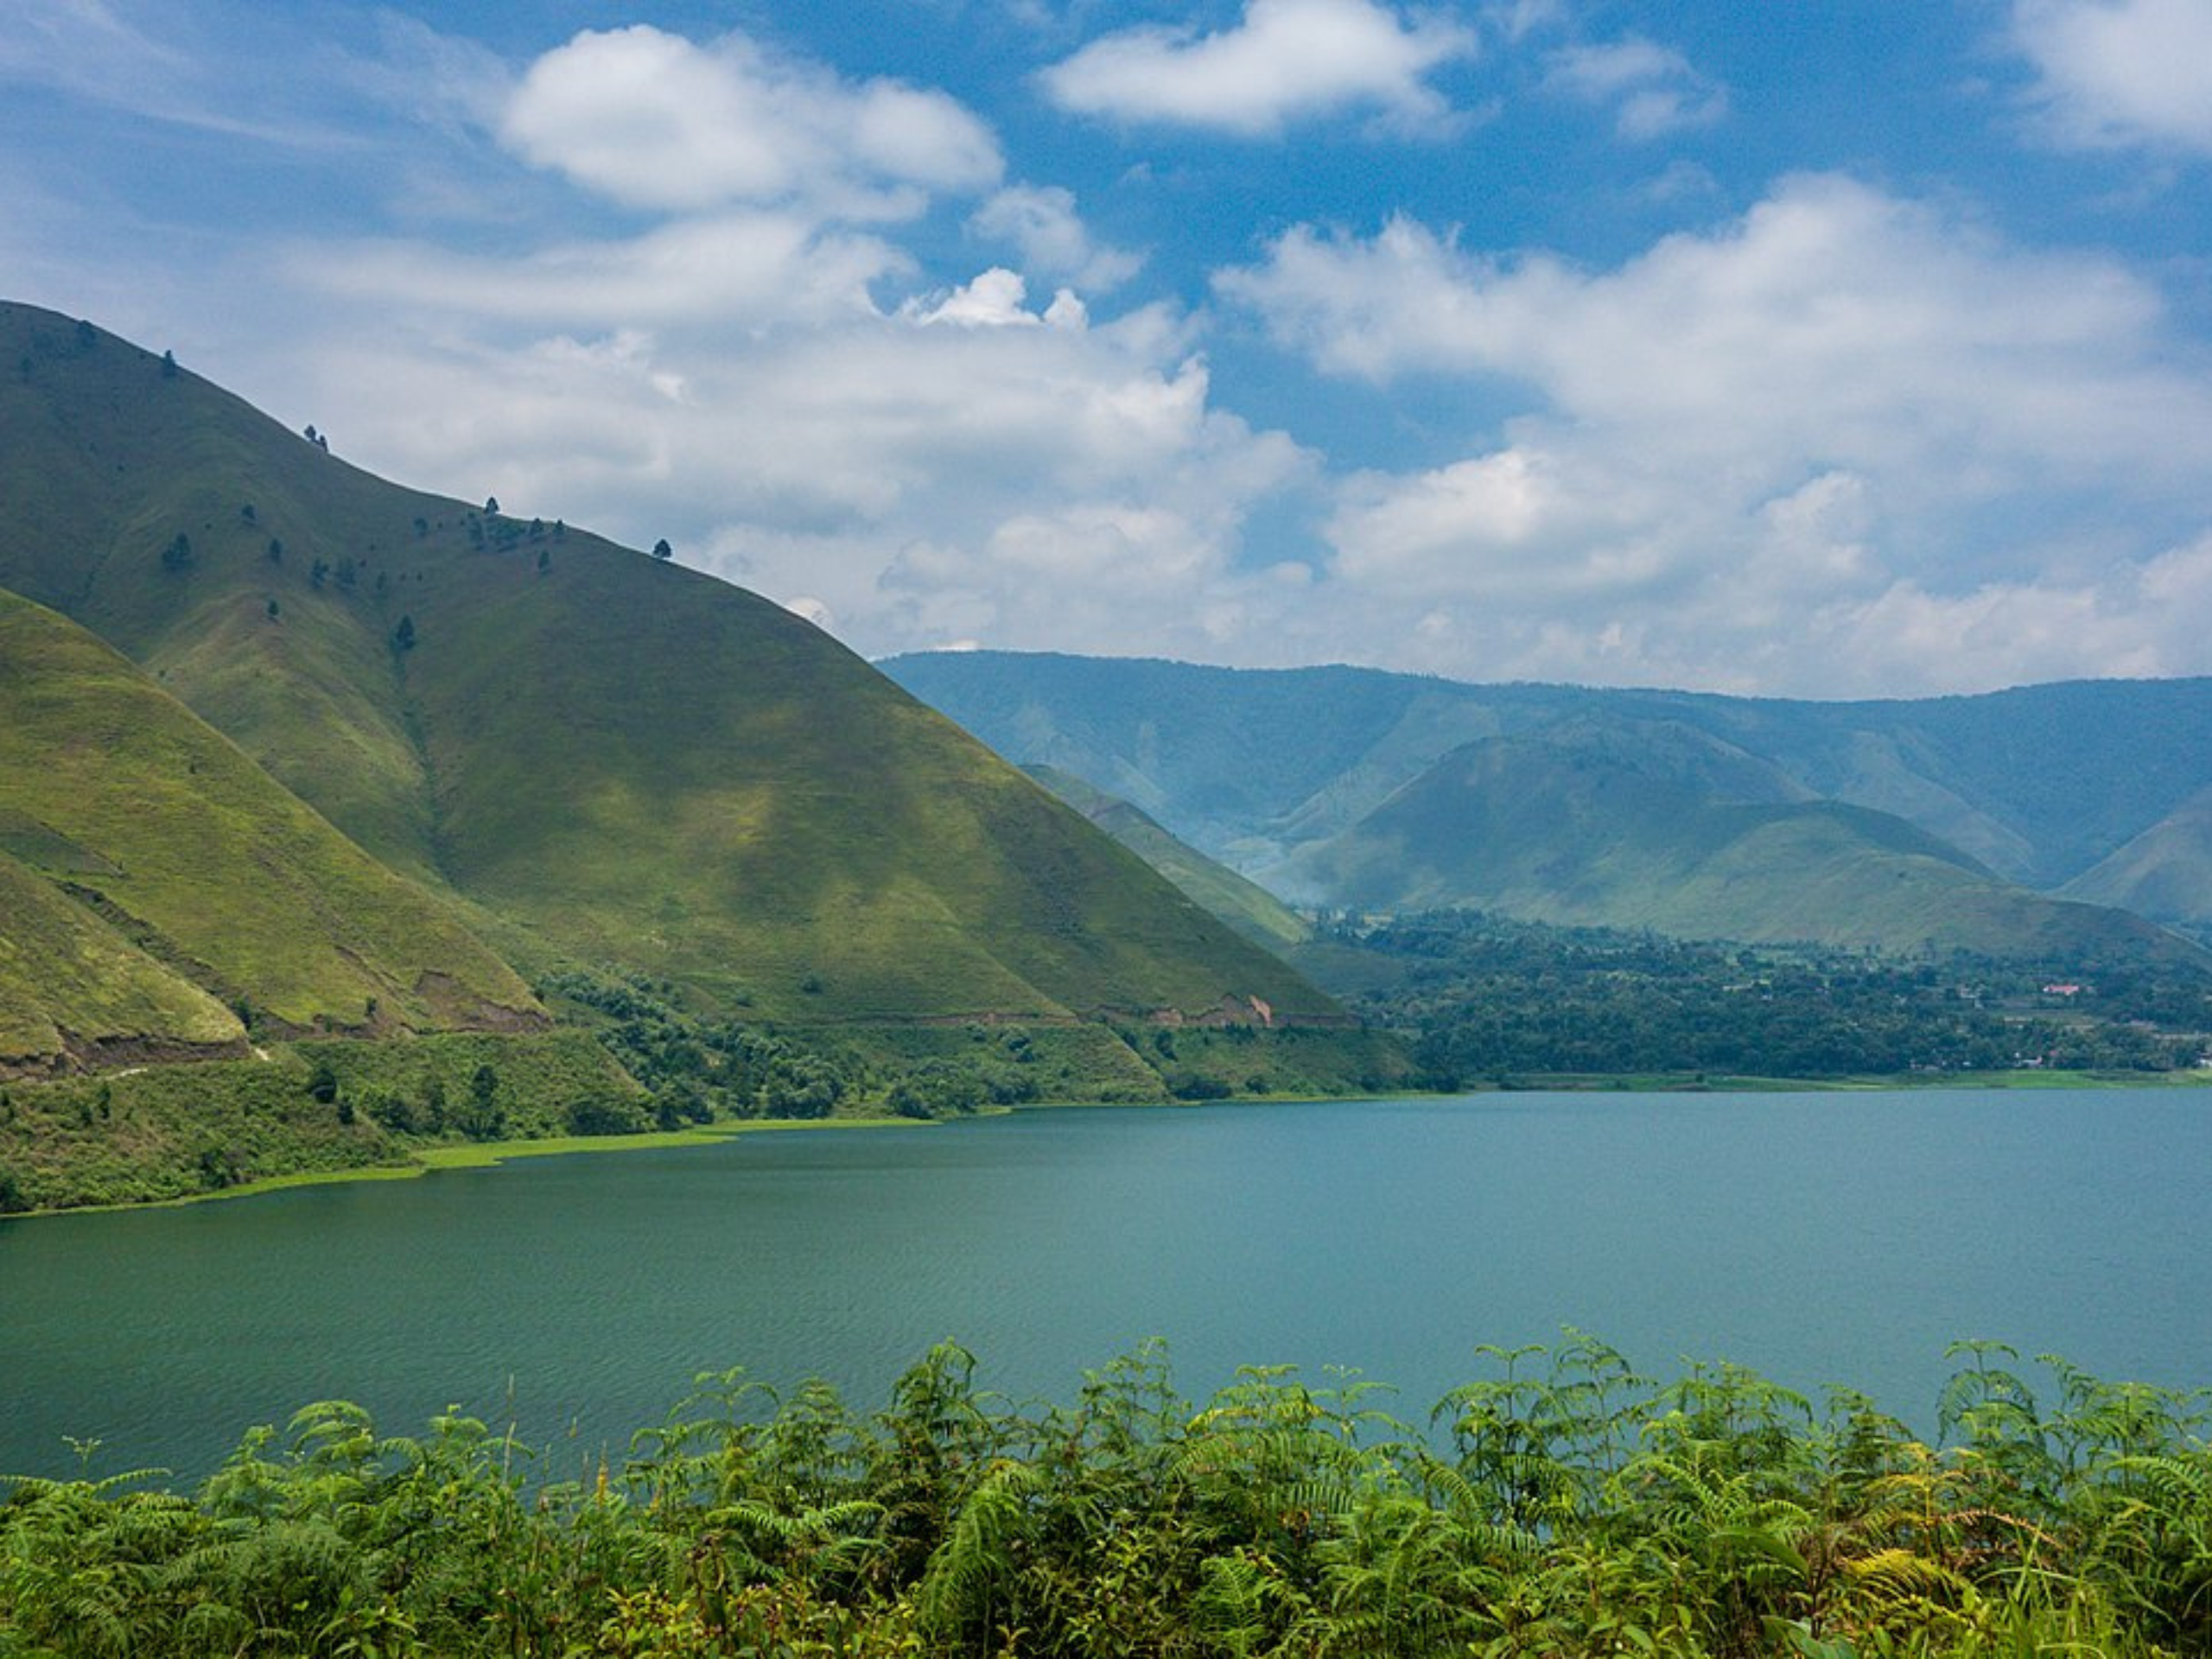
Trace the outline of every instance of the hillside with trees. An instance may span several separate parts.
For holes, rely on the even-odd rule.
[[[13,779],[0,796],[0,880],[29,894],[0,931],[0,1063],[18,1072],[95,1071],[125,1037],[232,1054],[307,1035],[381,1036],[611,1019],[556,986],[635,983],[702,1030],[733,1026],[806,1052],[846,1080],[840,1103],[884,1103],[905,1069],[927,1062],[982,1077],[966,1048],[940,1055],[948,1032],[1030,1029],[1058,1084],[1085,1096],[1165,1097],[1172,1084],[1154,1049],[1114,1033],[1248,1027],[1260,1043],[1300,1030],[1296,1065],[1252,1065],[1211,1081],[1330,1090],[1395,1071],[1337,1005],[1027,779],[806,622],[753,594],[564,524],[403,490],[346,464],[323,434],[296,435],[167,358],[49,312],[0,306],[0,555],[11,639],[0,718]],[[722,1085],[714,1050],[696,1093],[773,1111],[779,1097]]]
[[[1840,948],[1686,942],[1645,931],[1545,925],[1469,910],[1440,910],[1376,921],[1344,914],[1330,916],[1295,959],[1371,1022],[1400,1033],[1412,1046],[1422,1084],[1446,1090],[1573,1078],[1608,1087],[1661,1079],[1671,1084],[1719,1079],[1945,1079],[2003,1073],[2099,1073],[2133,1080],[2198,1072],[2212,1054],[2212,977],[2187,965],[2112,964],[2092,978],[2055,981],[2029,963],[1963,954],[1912,961]]]

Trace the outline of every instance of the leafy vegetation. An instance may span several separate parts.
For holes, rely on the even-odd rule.
[[[2024,1068],[2145,1073],[2195,1069],[2212,1051],[2212,976],[2183,968],[2114,965],[2075,980],[2058,967],[1966,957],[1904,961],[1861,952],[1685,943],[1648,933],[1544,926],[1472,912],[1441,911],[1377,924],[1337,917],[1299,960],[1373,1021],[1408,1036],[1424,1080],[1444,1089],[1544,1073],[1629,1077],[1661,1073],[1801,1078],[2004,1071]]]
[[[588,1032],[558,1031],[529,1034],[442,1033],[403,1041],[314,1040],[272,1046],[265,1058],[145,1067],[49,1081],[0,1083],[0,1212],[173,1200],[207,1196],[271,1179],[409,1165],[422,1148],[455,1142],[626,1133],[651,1127],[653,1118],[643,1090]]]
[[[0,1084],[0,1213],[197,1198],[262,1182],[377,1167],[418,1168],[429,1154],[459,1146],[639,1136],[760,1121],[948,1117],[1028,1103],[1155,1102],[1367,1092],[1403,1084],[1410,1067],[1395,1039],[1369,1032],[1069,1021],[1048,1026],[998,1022],[779,1028],[685,1011],[677,983],[566,969],[545,976],[537,989],[564,1023],[537,1033],[443,1033],[397,1040],[307,1039],[270,1044],[251,1058],[149,1066]]]
[[[1596,1340],[1573,1332],[1554,1349],[1483,1350],[1484,1374],[1439,1402],[1427,1424],[1397,1421],[1371,1384],[1253,1369],[1197,1410],[1175,1393],[1162,1351],[1149,1346],[1088,1375],[1073,1406],[1014,1407],[976,1389],[971,1356],[943,1344],[906,1371],[880,1410],[860,1413],[818,1382],[783,1399],[736,1371],[715,1375],[619,1458],[564,1469],[474,1420],[448,1414],[417,1437],[385,1437],[357,1407],[326,1401],[254,1432],[196,1493],[166,1491],[149,1476],[16,1480],[0,1509],[0,1652],[75,1656],[1668,1656],[1671,1659],[2096,1654],[2114,1659],[2205,1652],[2212,1643],[2212,1459],[2204,1395],[2097,1380],[2056,1360],[2056,1396],[2045,1407],[2009,1349],[1966,1343],[1925,1441],[1859,1395],[1834,1389],[1822,1408],[1737,1366],[1699,1365],[1662,1384]]]
[[[680,987],[634,976],[618,980],[571,970],[547,976],[538,988],[550,1003],[599,1015],[602,1041],[652,1093],[662,1127],[724,1118],[814,1118],[849,1110],[931,1118],[1028,1103],[1145,1102],[1272,1094],[1335,1094],[1402,1085],[1406,1060],[1392,1039],[1375,1033],[1297,1027],[1268,1031],[1246,1023],[1173,1026],[1113,1021],[1049,1024],[970,1021],[823,1030],[804,1027],[779,1029],[688,1014],[675,1003]]]

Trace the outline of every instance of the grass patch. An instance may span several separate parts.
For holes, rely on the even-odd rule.
[[[18,836],[7,865],[13,949],[0,950],[0,1006],[38,1008],[53,1027],[86,1038],[204,1043],[239,1038],[238,1012],[291,1029],[417,1030],[536,1017],[530,990],[442,901],[373,861],[117,652],[54,612],[0,592],[0,819],[42,832],[42,842]],[[26,897],[21,890],[41,876],[48,891]]]

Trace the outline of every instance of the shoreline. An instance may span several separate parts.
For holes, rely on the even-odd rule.
[[[1655,1073],[1531,1073],[1470,1084],[1460,1094],[1525,1092],[1735,1093],[1910,1091],[1943,1090],[1990,1090],[2063,1089],[2093,1090],[2129,1089],[2186,1089],[2212,1086],[2212,1069],[2151,1072],[2014,1068],[1992,1071],[1852,1075],[1805,1078],[1722,1074]]]
[[[985,1108],[969,1116],[978,1118],[1072,1109],[1184,1109],[1202,1106],[1267,1106],[1333,1099],[1446,1100],[1518,1093],[1694,1095],[1934,1090],[2183,1089],[2212,1087],[2212,1071],[2131,1073],[2020,1070],[1999,1072],[1798,1078],[1679,1074],[1537,1074],[1481,1082],[1453,1092],[1398,1090],[1368,1096],[1265,1095],[1210,1101],[1053,1101]],[[216,1191],[137,1202],[80,1205],[0,1215],[0,1223],[169,1209],[251,1198],[304,1186],[416,1179],[446,1171],[489,1169],[516,1160],[710,1146],[752,1134],[932,1128],[950,1121],[882,1115],[849,1117],[751,1119],[627,1135],[550,1137],[424,1147],[410,1154],[410,1162],[299,1171],[259,1178]]]
[[[219,1190],[139,1202],[78,1205],[0,1216],[0,1223],[96,1214],[120,1214],[180,1208],[262,1196],[292,1188],[357,1183],[411,1180],[448,1171],[493,1168],[512,1160],[713,1145],[751,1134],[792,1131],[931,1127],[929,1121],[887,1116],[865,1117],[751,1119],[678,1130],[651,1130],[632,1135],[550,1137],[425,1147],[412,1154],[410,1162],[299,1171],[259,1178]]]

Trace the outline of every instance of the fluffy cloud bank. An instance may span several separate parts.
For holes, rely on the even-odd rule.
[[[2070,674],[2212,672],[2212,372],[2200,319],[2167,307],[2186,270],[2020,243],[1952,194],[1916,200],[1832,174],[1759,182],[1650,146],[1762,105],[1743,54],[1722,54],[1742,98],[1670,46],[1582,31],[1592,17],[1550,0],[1457,9],[1484,36],[1412,0],[1248,0],[1217,29],[1115,31],[1044,71],[1001,108],[1034,148],[1012,165],[991,122],[927,83],[859,75],[743,32],[695,40],[647,26],[588,31],[519,63],[389,13],[356,14],[346,48],[317,57],[314,26],[231,0],[32,0],[33,46],[0,41],[0,79],[83,105],[164,159],[130,213],[67,194],[76,129],[1,165],[0,261],[62,303],[181,348],[290,422],[316,421],[348,457],[408,481],[603,530],[757,588],[871,652],[963,642],[1260,664],[1350,659],[1448,673],[1832,694],[1961,689]],[[1296,221],[1307,156],[1216,140],[1453,130],[1453,98],[1503,86],[1541,123],[1612,130],[1604,261],[1543,252],[1541,215],[1504,253],[1410,212],[1354,232]],[[2040,67],[2046,132],[2114,153],[2022,164],[2174,179],[2203,139],[2202,7],[2157,0],[2016,0],[2011,42]],[[1477,207],[1514,111],[1491,99],[1491,126],[1464,147],[1359,155],[1379,199],[1428,168]],[[1090,143],[1082,188],[1151,247],[1093,234],[1068,184],[1031,172]],[[206,16],[272,47],[236,59],[190,49]],[[168,204],[212,156],[208,217],[179,229]],[[1153,127],[1143,168],[1075,113]],[[1733,199],[1733,216],[1659,236],[1636,226]],[[1211,272],[1179,238],[1186,224],[1240,265]],[[1670,162],[1709,193],[1654,206]],[[1321,451],[1358,442],[1367,468]]]
[[[1159,305],[1096,321],[1078,297],[999,267],[931,289],[895,244],[796,208],[723,207],[623,239],[496,259],[397,246],[346,249],[308,276],[393,321],[359,347],[322,346],[311,364],[386,471],[607,528],[641,545],[669,534],[684,558],[797,606],[868,652],[968,641],[1257,663],[1349,658],[1448,673],[1823,693],[1924,690],[2080,674],[2212,671],[2212,381],[2177,343],[2158,292],[2107,257],[2022,251],[1965,218],[1835,176],[1788,180],[1739,218],[1594,270],[1542,255],[1491,257],[1403,217],[1364,238],[1299,226],[1255,264],[1217,273],[1217,294],[1325,374],[1379,386],[1460,382],[1518,411],[1434,467],[1330,475],[1321,457],[1220,407],[1203,353],[1205,319]],[[1072,202],[1048,197],[1030,222],[1048,230]],[[1307,537],[1268,540],[1303,517]]]
[[[1469,30],[1433,16],[1407,23],[1392,9],[1365,0],[1249,0],[1240,26],[1217,34],[1147,25],[1103,37],[1045,73],[1042,82],[1052,99],[1067,110],[1135,123],[1173,124],[1249,137],[1269,137],[1300,118],[1349,108],[1376,108],[1402,127],[1435,123],[1449,107],[1425,79],[1444,63],[1473,55],[1477,39]]]
[[[2174,575],[2202,556],[2169,550],[2203,528],[2212,448],[2212,385],[2180,359],[2158,294],[2111,260],[2018,251],[1961,220],[1838,177],[1788,181],[1742,219],[1706,234],[1670,236],[1614,270],[1591,272],[1541,256],[1505,262],[1462,251],[1446,237],[1403,219],[1364,240],[1300,227],[1278,238],[1262,264],[1219,275],[1222,295],[1255,311],[1276,340],[1328,372],[1382,384],[1442,376],[1489,382],[1525,410],[1460,461],[1410,474],[1371,474],[1345,481],[1327,527],[1335,580],[1421,619],[1419,651],[1431,667],[1488,658],[1493,670],[1737,686],[1845,683],[1878,691],[1910,662],[1914,683],[1986,683],[1999,627],[2012,663],[2085,673],[2119,659],[2173,672],[2212,666],[2170,608],[2185,589],[2196,629],[2212,626],[2204,595]],[[1929,649],[1948,626],[1953,650]]]
[[[1212,406],[1209,375],[1173,316],[1144,311],[1092,327],[1066,295],[1036,310],[1012,272],[988,271],[952,293],[884,313],[797,320],[730,331],[712,320],[639,330],[580,306],[572,330],[507,334],[475,312],[434,330],[415,322],[320,349],[307,366],[350,411],[342,444],[397,475],[607,530],[639,546],[666,534],[683,558],[779,599],[808,598],[825,621],[864,650],[936,644],[974,633],[1102,652],[1147,637],[1198,654],[1214,643],[1203,616],[1236,591],[1242,525],[1255,505],[1309,472],[1310,456]]]
[[[1670,236],[1612,272],[1591,272],[1541,256],[1507,263],[1466,252],[1422,225],[1400,219],[1366,241],[1300,228],[1278,239],[1263,265],[1222,274],[1220,290],[1256,310],[1276,338],[1331,372],[1382,381],[1440,372],[1492,376],[1528,385],[1543,410],[1591,431],[1634,429],[1640,444],[1683,470],[1700,463],[1772,482],[1815,455],[1906,477],[1925,475],[1916,496],[2048,484],[2054,471],[2088,483],[2111,471],[2178,481],[2205,464],[2212,391],[2172,347],[2159,295],[2115,262],[2094,256],[2021,252],[1966,223],[1840,177],[1789,180],[1745,215],[1709,234]]]
[[[490,130],[513,156],[650,222],[495,251],[411,240],[297,245],[283,268],[292,283],[342,304],[356,327],[319,338],[289,366],[315,406],[346,409],[342,447],[394,476],[602,529],[642,547],[666,535],[683,559],[766,593],[868,651],[946,643],[972,633],[1077,650],[1128,650],[1133,639],[1197,656],[1274,617],[1266,601],[1292,587],[1279,574],[1239,572],[1246,521],[1257,505],[1313,474],[1311,455],[1217,408],[1191,320],[1172,306],[1139,306],[1096,326],[1082,296],[1125,282],[1141,261],[1091,237],[1066,188],[1002,182],[1003,158],[989,127],[944,95],[882,80],[854,81],[734,34],[704,45],[641,27],[580,35],[525,67]],[[1020,256],[948,287],[931,284],[901,241],[905,222],[964,202],[968,232]]]

